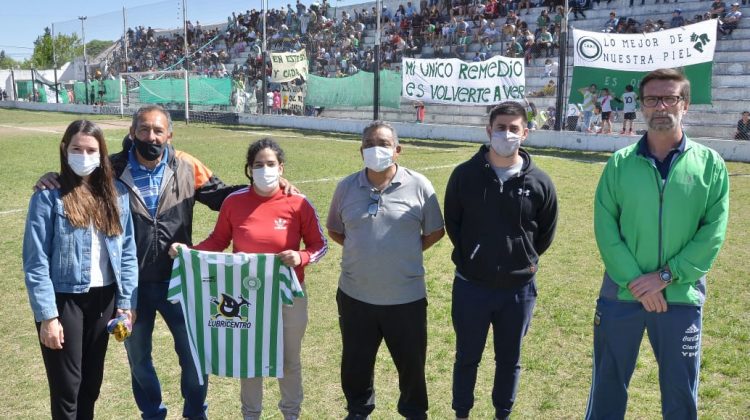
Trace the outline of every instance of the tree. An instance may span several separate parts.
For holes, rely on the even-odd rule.
[[[75,58],[82,55],[83,51],[83,45],[76,32],[69,35],[61,34],[57,34],[54,39],[54,46],[58,67],[64,63],[71,61]],[[53,57],[53,41],[50,29],[45,27],[43,35],[38,37],[34,44],[34,51],[28,65],[41,69],[52,68],[54,64]]]
[[[15,60],[10,57],[7,56],[4,50],[0,50],[0,69],[4,69],[15,68],[15,67],[20,64]]]
[[[92,59],[98,56],[102,52],[113,45],[113,41],[95,40],[86,43],[86,50],[87,56]]]

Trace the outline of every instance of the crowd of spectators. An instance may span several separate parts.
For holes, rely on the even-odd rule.
[[[417,56],[481,61],[499,55],[523,58],[527,65],[545,65],[544,77],[553,77],[557,69],[552,58],[558,55],[561,23],[566,12],[561,0],[421,0],[418,4],[408,1],[392,11],[384,5],[381,13],[380,67],[398,69],[403,56]],[[253,9],[230,15],[225,23],[203,28],[200,23],[187,22],[187,42],[191,52],[187,64],[182,63],[184,41],[181,31],[156,33],[152,28],[139,27],[127,30],[128,58],[126,63],[122,49],[115,51],[110,67],[130,71],[148,71],[187,67],[191,70],[210,77],[227,77],[230,73],[243,86],[258,86],[261,79],[271,75],[271,64],[263,65],[261,50],[263,26],[262,11]],[[341,11],[331,10],[327,0],[307,6],[298,1],[293,5],[269,10],[266,15],[267,51],[295,51],[305,49],[310,60],[309,73],[325,77],[342,77],[362,70],[375,71],[375,51],[364,38],[366,32],[372,33],[377,24],[375,7]],[[641,22],[631,17],[619,16],[617,10],[612,10],[600,30],[613,33],[640,33],[657,31],[715,17],[722,19],[719,30],[729,36],[742,15],[736,2],[729,10],[723,1],[713,0],[703,14],[697,14],[690,19],[683,17],[681,8],[672,9],[671,18],[647,18]],[[571,0],[568,12],[576,17],[590,7],[602,7],[600,0],[586,1]],[[549,83],[533,94],[541,96],[555,95],[555,89]],[[237,56],[246,58],[241,64],[229,66]]]
[[[609,18],[603,26],[602,31],[613,33],[646,33],[659,31],[665,29],[675,28],[715,18],[719,18],[719,30],[722,35],[726,36],[730,36],[732,32],[737,26],[742,15],[740,8],[740,4],[737,2],[731,4],[731,8],[727,7],[726,2],[719,0],[714,0],[705,10],[705,12],[696,14],[691,18],[687,18],[683,16],[683,10],[680,8],[674,8],[669,19],[652,19],[648,18],[641,22],[629,17],[617,16],[617,12],[613,10],[609,13]],[[665,0],[665,4],[669,2]]]
[[[185,42],[182,30],[158,33],[151,27],[138,26],[127,30],[127,61],[125,55],[125,50],[121,48],[115,50],[107,67],[120,71],[139,72],[178,69],[185,67],[182,63]],[[231,57],[227,49],[218,41],[223,35],[218,27],[204,30],[199,21],[194,24],[187,20],[187,32],[188,48],[192,53],[187,67],[191,70],[207,76],[216,77],[223,77],[227,76],[226,64],[231,63]]]
[[[467,60],[484,60],[498,54],[514,57],[523,57],[528,65],[534,64],[533,59],[554,57],[559,46],[560,27],[565,11],[561,0],[421,0],[418,5],[408,1],[393,11],[384,6],[381,14],[382,26],[381,66],[388,69],[401,61],[401,57],[420,55],[425,46],[430,47],[425,56],[443,58],[453,57]],[[311,60],[311,73],[328,77],[350,75],[361,69],[372,71],[375,63],[373,47],[363,45],[365,29],[375,28],[376,11],[374,7],[348,12],[330,13],[327,1],[306,6],[297,0],[296,4],[269,10],[267,14],[268,51],[290,51],[305,48]],[[225,77],[231,59],[249,50],[247,61],[235,69],[235,74],[256,80],[271,70],[263,68],[261,56],[262,19],[261,11],[254,9],[228,16],[226,25],[215,25],[205,30],[199,22],[187,24],[188,45],[191,53],[188,65],[190,69],[209,76]],[[156,35],[153,29],[141,27],[127,30],[129,57],[125,64],[123,50],[114,53],[114,68],[130,71],[148,71],[181,67],[184,43],[181,31]],[[720,30],[728,36],[736,26],[741,14],[736,3],[729,9],[723,1],[714,0],[703,14],[697,14],[691,19],[683,17],[681,8],[674,9],[671,18],[637,20],[631,17],[619,16],[614,9],[600,30],[615,33],[642,33],[680,26],[713,17],[723,18]],[[572,0],[569,11],[576,16],[586,8],[601,5],[600,0],[588,1]],[[535,17],[532,10],[540,10]]]

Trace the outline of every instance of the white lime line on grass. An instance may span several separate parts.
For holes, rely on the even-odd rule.
[[[563,157],[559,156],[555,156],[540,154],[532,154],[532,160],[541,159],[551,159],[569,161],[581,163],[597,164],[604,165],[608,162],[604,161],[601,161],[593,159],[579,159]]]
[[[272,135],[276,134],[276,133],[261,131],[254,131],[248,130],[244,130],[240,132],[251,134],[260,135]],[[288,136],[291,137],[297,137],[295,136]]]
[[[318,183],[336,181],[343,179],[346,175],[341,176],[295,181],[294,184],[301,184]],[[451,168],[457,166],[458,162],[454,164],[451,164],[425,167],[416,169],[418,171],[427,171]],[[25,211],[25,209],[11,209],[13,210],[0,211],[0,216],[17,213]],[[549,156],[541,156],[541,158],[547,158],[565,160],[575,160],[561,157]],[[750,177],[750,174],[730,174],[730,176],[741,177]],[[577,161],[585,163],[591,163],[604,164],[607,162],[596,162],[592,161],[576,160]]]
[[[318,178],[320,179],[302,180],[293,182],[293,184],[303,184],[323,182],[338,181],[349,175],[348,175],[344,175],[336,177]],[[446,165],[433,166],[414,169],[417,171],[427,171],[441,169],[451,168],[456,166],[458,164],[450,164]]]
[[[11,209],[13,210],[0,211],[0,216],[3,215],[12,214],[22,212],[26,209]]]
[[[293,184],[303,184],[314,183],[325,182],[336,181],[341,179],[345,176],[340,176],[342,177],[335,177],[323,178],[308,180],[302,180],[293,182]]]
[[[39,128],[31,127],[27,127],[12,125],[0,124],[0,127],[14,129],[40,132],[56,134],[63,134],[64,130],[60,131],[56,130]],[[130,123],[127,126],[105,121],[96,121],[97,125],[103,126],[102,128],[106,130],[125,129],[129,129]]]
[[[10,125],[0,124],[0,127],[7,128],[22,130],[33,131],[41,132],[58,134],[62,134],[64,132],[62,131],[58,131],[54,130],[44,129],[28,127],[23,127]]]
[[[299,184],[322,183],[324,182],[339,181],[349,174],[335,177],[330,177],[304,180],[294,181],[293,184]],[[444,169],[454,167],[458,164],[450,164],[446,165],[432,166],[414,169],[420,171],[428,171],[433,170]],[[25,211],[25,209],[11,209],[13,210],[0,211],[0,216],[17,213]]]
[[[359,141],[359,139],[346,140],[342,139],[332,139],[327,137],[321,136],[310,136],[291,134],[283,134],[283,137],[292,138],[301,138],[310,139],[325,140],[337,142],[350,143],[355,143]],[[407,148],[417,148],[425,150],[453,152],[459,149],[454,149],[440,148],[427,146],[413,145],[409,144]],[[257,135],[276,135],[277,133],[266,132],[262,131],[241,131],[245,133]]]

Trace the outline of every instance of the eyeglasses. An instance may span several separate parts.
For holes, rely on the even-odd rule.
[[[646,96],[642,98],[642,104],[646,107],[650,108],[657,107],[660,101],[665,107],[670,107],[675,105],[685,98],[681,96]]]
[[[381,191],[374,188],[372,188],[369,196],[372,201],[368,207],[368,214],[371,216],[376,217],[379,209],[381,197]]]

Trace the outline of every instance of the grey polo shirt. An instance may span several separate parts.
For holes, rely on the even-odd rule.
[[[398,165],[397,171],[390,185],[382,192],[377,215],[370,215],[367,208],[375,201],[369,197],[373,187],[367,178],[365,170],[353,174],[340,181],[334,194],[327,219],[327,229],[345,235],[339,282],[339,288],[350,297],[370,304],[381,305],[391,305],[409,303],[426,297],[421,237],[442,229],[444,223],[438,200],[432,185],[423,175]]]

